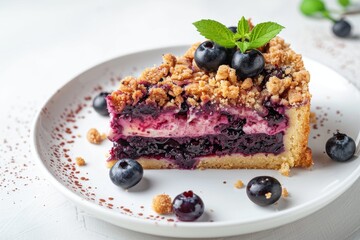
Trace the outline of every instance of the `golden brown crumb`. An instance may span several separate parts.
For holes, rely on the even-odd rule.
[[[100,134],[98,130],[94,128],[91,128],[87,133],[87,140],[91,143],[95,144],[99,144],[104,140],[106,139],[106,134]]]
[[[244,185],[242,181],[241,180],[237,180],[234,185],[234,187],[238,189],[243,188]]]
[[[85,158],[80,157],[76,157],[76,163],[78,166],[82,166],[86,165],[86,163],[84,159]]]
[[[272,195],[272,194],[273,193],[269,192],[265,194],[266,199],[270,199]]]
[[[314,112],[310,112],[310,123],[315,124],[316,124],[316,113]]]
[[[166,194],[161,194],[159,195],[158,195],[153,198],[152,207],[155,212],[159,214],[170,214],[172,211],[172,201],[170,196]]]
[[[284,176],[287,176],[287,178],[290,174],[290,167],[288,163],[285,162],[281,164],[281,168],[279,170],[280,174]]]
[[[288,198],[289,194],[286,188],[282,188],[282,197],[286,198],[287,196]]]
[[[109,169],[110,168],[118,161],[116,160],[109,160],[110,161],[107,161],[106,165]]]
[[[250,89],[253,85],[252,79],[250,78],[246,78],[241,85],[241,88],[245,90],[246,90]]]
[[[269,73],[277,69],[282,69],[282,75],[270,76],[270,78],[265,78],[263,74],[243,80],[237,78],[235,70],[227,65],[221,65],[216,72],[207,73],[197,67],[194,61],[194,53],[199,43],[194,44],[182,57],[176,57],[170,54],[163,55],[163,64],[150,68],[145,69],[139,78],[131,77],[125,77],[120,83],[118,90],[112,92],[109,98],[111,105],[116,112],[120,112],[124,109],[126,105],[135,105],[141,99],[145,99],[146,103],[150,104],[154,104],[160,107],[169,107],[180,106],[185,99],[181,96],[187,96],[187,103],[192,106],[196,107],[210,102],[228,106],[235,106],[242,105],[246,107],[253,107],[261,104],[264,99],[278,100],[277,102],[286,106],[297,106],[300,104],[305,104],[310,101],[311,96],[308,90],[308,83],[311,77],[304,67],[301,55],[295,53],[283,39],[275,37],[262,50],[266,62],[265,67],[265,71]]]

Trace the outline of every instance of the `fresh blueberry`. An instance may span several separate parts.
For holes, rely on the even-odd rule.
[[[201,43],[197,49],[196,50],[194,56],[195,61],[198,67],[206,71],[211,72],[216,72],[219,66],[227,63],[227,52],[226,48],[220,46],[211,41],[206,41],[202,43]]]
[[[101,115],[106,116],[110,115],[109,114],[107,107],[106,97],[110,94],[107,92],[102,92],[96,96],[93,101],[93,107],[95,111]]]
[[[351,32],[351,26],[348,21],[344,20],[345,19],[341,19],[337,21],[336,20],[332,28],[333,33],[337,36],[340,37],[344,38],[349,36]]]
[[[278,201],[281,196],[282,192],[282,188],[281,185],[278,180],[272,177],[268,176],[261,176],[253,178],[247,185],[247,187],[246,191],[248,196],[250,200],[256,204],[261,206],[265,206],[270,205]]]
[[[238,32],[237,31],[237,27],[235,26],[231,26],[227,28],[230,30],[234,33]]]
[[[227,59],[226,64],[230,66],[231,66],[231,63],[234,55],[237,50],[237,47],[232,47],[234,48],[226,48],[227,55]]]
[[[232,57],[231,67],[235,69],[237,74],[239,78],[244,79],[248,77],[254,77],[261,73],[263,71],[265,63],[265,60],[261,52],[257,50],[253,49],[243,53],[239,51],[235,51],[233,58]]]
[[[173,201],[173,210],[175,214],[180,221],[193,221],[199,218],[204,212],[204,205],[202,199],[197,195],[190,190],[191,191],[183,192],[183,193],[176,196]]]
[[[329,157],[334,160],[336,161],[343,162],[347,161],[352,158],[354,154],[356,149],[356,145],[353,139],[349,137],[345,134],[337,132],[326,142],[326,151]]]
[[[116,185],[125,189],[128,189],[134,186],[138,183],[139,183],[143,176],[143,169],[141,165],[136,161],[131,159],[122,159],[118,161],[117,161],[110,170],[109,175],[112,182]]]

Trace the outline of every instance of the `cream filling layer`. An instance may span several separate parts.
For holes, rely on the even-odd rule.
[[[172,112],[163,113],[155,119],[150,116],[146,116],[142,119],[135,119],[125,118],[113,119],[122,127],[122,131],[117,133],[124,137],[129,136],[156,137],[196,137],[206,135],[218,134],[220,130],[215,127],[221,124],[228,124],[228,120],[227,116],[219,112],[215,112],[212,114],[195,112],[190,110],[187,116],[176,116],[176,113]],[[244,134],[250,134],[263,133],[271,135],[284,131],[287,127],[287,120],[273,126],[269,126],[268,122],[255,111],[245,108],[235,109],[227,109],[226,112],[243,119],[246,119],[246,123],[243,127]],[[119,136],[115,136],[114,131],[111,130],[109,136],[110,139],[114,138],[118,139]]]

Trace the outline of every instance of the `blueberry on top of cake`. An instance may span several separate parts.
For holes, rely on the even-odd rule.
[[[204,20],[194,23],[200,33],[210,40],[192,45],[182,56],[177,57],[170,54],[163,55],[163,63],[155,67],[145,69],[139,77],[126,77],[120,81],[120,86],[106,98],[111,118],[111,132],[108,138],[114,143],[110,152],[109,165],[116,160],[124,158],[134,158],[145,168],[176,168],[183,169],[206,168],[249,168],[286,169],[293,167],[307,167],[312,165],[311,150],[307,147],[309,130],[310,100],[308,85],[310,77],[304,66],[301,55],[295,53],[283,39],[274,36],[283,28],[277,24],[269,22],[254,26],[242,17],[237,27],[227,28],[220,23],[210,20]]]

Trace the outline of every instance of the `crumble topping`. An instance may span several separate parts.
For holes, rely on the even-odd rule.
[[[106,167],[108,168],[112,168],[113,165],[115,165],[115,163],[119,160],[115,159],[110,159],[112,160],[108,160],[106,163]]]
[[[310,112],[310,123],[315,124],[317,123],[316,114],[315,112]]]
[[[105,135],[107,134],[100,134],[98,130],[94,128],[91,128],[87,133],[87,139],[90,143],[95,144],[99,144],[104,140],[105,140],[107,136]]]
[[[169,195],[165,194],[162,194],[158,195],[153,198],[152,207],[155,212],[159,214],[170,214],[172,211],[172,203],[171,198]]]
[[[282,188],[282,197],[286,198],[290,195],[289,194],[286,188]]]
[[[84,159],[85,158],[80,157],[76,157],[75,161],[76,159],[76,163],[78,166],[82,166],[86,165],[86,163]]]
[[[284,162],[283,164],[282,162],[280,169],[278,170],[280,174],[284,176],[289,177],[290,173],[290,165],[288,163]]]
[[[266,199],[270,199],[272,195],[272,194],[273,193],[269,192],[265,194]]]
[[[235,188],[239,189],[244,187],[244,183],[240,180],[237,180],[234,185]]]
[[[240,105],[251,108],[259,108],[265,100],[270,100],[281,105],[292,107],[307,103],[311,96],[308,91],[309,73],[305,70],[301,55],[294,52],[284,40],[279,37],[275,37],[265,46],[260,49],[263,53],[266,63],[263,73],[253,78],[247,78],[242,80],[237,77],[236,71],[227,65],[221,65],[216,72],[207,73],[197,67],[194,58],[194,53],[200,43],[193,44],[183,56],[177,57],[167,53],[163,57],[163,63],[159,66],[145,69],[139,78],[127,77],[121,80],[119,88],[109,96],[110,107],[114,109],[118,113],[122,111],[126,105],[134,105],[141,101],[145,101],[145,103],[165,108],[170,107],[180,107],[182,103],[186,100],[187,104],[194,107],[200,106],[209,102],[227,106],[236,106]]]

